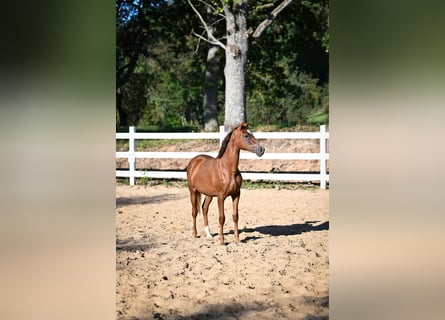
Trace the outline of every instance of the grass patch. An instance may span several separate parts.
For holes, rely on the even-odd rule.
[[[321,127],[317,124],[301,125],[291,126],[275,124],[270,125],[266,124],[251,124],[249,127],[250,130],[254,132],[256,131],[261,132],[319,132]]]
[[[129,178],[121,177],[116,177],[116,185],[119,186],[127,185],[128,187],[129,183]]]
[[[191,125],[179,126],[168,125],[164,126],[154,125],[149,125],[147,126],[137,126],[136,128],[136,132],[194,132],[199,131],[199,127]],[[126,132],[130,131],[128,127],[121,127],[116,130],[118,132]]]
[[[265,181],[258,181],[244,180],[241,189],[249,190],[268,189],[283,190],[281,189],[294,190],[303,190],[313,191],[321,189],[319,185],[308,182],[297,182]],[[180,179],[158,179],[146,177],[141,177],[139,178],[135,178],[135,185],[144,186],[161,186],[168,187],[187,188],[187,181]],[[129,185],[129,178],[116,178],[116,185]]]
[[[135,147],[136,151],[144,151],[152,149],[158,149],[167,146],[176,145],[182,143],[189,140],[179,139],[138,139],[135,143]],[[117,139],[116,142],[116,151],[129,151],[129,143],[128,139]]]
[[[283,189],[292,190],[317,190],[320,188],[319,185],[308,182],[294,182],[272,181],[261,181],[244,180],[242,185],[242,189],[252,190],[261,189],[272,189],[279,190]]]
[[[135,185],[140,186],[155,186],[176,187],[183,188],[187,187],[187,182],[186,180],[176,179],[159,179],[147,177],[136,177],[135,180]],[[125,185],[129,186],[129,178],[116,178],[116,185],[121,186]]]

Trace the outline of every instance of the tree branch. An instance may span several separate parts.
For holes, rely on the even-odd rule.
[[[202,0],[197,0],[200,2],[204,5],[209,8],[214,12],[216,12],[216,8],[213,6]],[[217,15],[224,17],[224,15],[220,14]]]
[[[283,0],[283,2],[276,7],[264,21],[259,24],[252,36],[255,39],[259,38],[267,26],[269,26],[279,13],[293,1],[294,0]]]
[[[256,10],[262,10],[268,8],[273,7],[273,4],[272,3],[268,3],[268,4],[261,5],[256,8]]]
[[[194,35],[200,39],[209,43],[213,45],[217,45],[221,47],[221,48],[225,50],[225,45],[223,44],[219,41],[218,40],[214,41],[210,40],[206,38],[201,35],[197,34],[198,33],[193,32]]]
[[[214,36],[211,30],[201,15],[198,11],[193,5],[190,0],[188,0],[188,2],[191,7],[198,17],[206,31],[208,39],[207,37],[207,39],[195,33],[194,32],[195,36],[196,36],[212,44],[220,46],[221,48],[225,50],[225,45],[217,39]]]

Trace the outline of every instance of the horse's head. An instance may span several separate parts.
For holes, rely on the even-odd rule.
[[[248,129],[248,123],[242,123],[233,130],[232,135],[235,134],[236,140],[239,148],[243,150],[249,151],[256,154],[259,158],[263,155],[265,151],[264,147],[260,145],[252,133]]]

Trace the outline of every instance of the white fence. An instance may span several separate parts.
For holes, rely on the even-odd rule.
[[[329,179],[326,166],[326,162],[329,158],[329,154],[326,147],[329,134],[326,130],[325,125],[320,125],[320,132],[252,132],[257,139],[316,139],[320,141],[320,148],[319,153],[270,153],[266,152],[260,159],[251,153],[240,153],[240,159],[257,159],[257,161],[268,160],[319,160],[320,166],[320,173],[272,173],[242,172],[243,179],[254,180],[298,181],[320,181],[320,187],[325,190],[326,184]],[[137,133],[134,127],[130,127],[128,133],[116,133],[116,139],[124,139],[129,140],[129,150],[124,152],[116,152],[116,158],[127,158],[129,163],[129,170],[116,170],[116,177],[128,177],[130,181],[130,185],[134,185],[135,177],[170,178],[186,179],[186,171],[137,171],[135,167],[136,158],[163,158],[190,159],[199,154],[205,154],[216,157],[217,152],[139,152],[135,151],[135,141],[141,139],[205,139],[218,139],[221,144],[227,133],[224,130],[224,126],[220,126],[220,132],[204,133]]]

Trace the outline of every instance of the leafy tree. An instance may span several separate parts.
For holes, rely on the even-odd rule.
[[[249,37],[253,39],[259,38],[265,29],[276,17],[282,10],[292,2],[292,0],[284,0],[269,13],[267,17],[256,27],[255,31],[247,26],[247,21],[249,14],[250,8],[248,0],[236,0],[232,1],[228,0],[221,1],[221,5],[226,25],[225,44],[213,34],[213,29],[206,22],[190,0],[188,0],[189,4],[194,9],[206,31],[206,37],[196,34],[199,37],[212,44],[217,45],[225,50],[225,66],[224,70],[225,78],[225,119],[224,123],[227,129],[231,129],[240,123],[246,121],[246,86],[245,75],[247,71],[247,60]],[[216,3],[209,2],[207,5],[218,13]]]
[[[173,41],[166,40],[154,49],[153,52],[157,57],[157,59],[148,59],[147,68],[151,75],[152,80],[147,86],[147,107],[144,118],[141,121],[141,125],[180,126],[195,120],[196,124],[200,124],[203,118],[202,111],[202,82],[204,67],[201,62],[203,58],[194,55],[189,46],[194,42],[182,43],[191,50],[185,53],[178,52]]]
[[[218,122],[230,126],[246,119],[256,123],[289,125],[326,122],[329,110],[328,95],[329,8],[327,0],[299,1],[283,1],[277,4],[273,1],[257,1],[250,8],[247,1],[198,1],[168,1],[116,0],[116,50],[117,124],[123,126],[131,124],[142,126],[157,125],[162,126],[205,125],[212,119],[214,128],[215,111],[219,109]],[[236,73],[236,81],[229,77],[230,73]],[[243,41],[248,45],[242,49]],[[235,30],[230,38],[230,30]],[[247,26],[256,26],[255,30]]]
[[[317,123],[326,123],[328,119],[329,106],[328,101],[328,74],[329,70],[328,57],[329,45],[328,41],[329,24],[328,26],[329,9],[327,0],[320,1],[295,1],[282,12],[273,25],[266,29],[263,36],[252,42],[249,55],[248,74],[247,110],[250,117],[261,123],[272,123],[290,126],[297,124]],[[265,13],[258,9],[253,17],[257,23],[263,19]]]
[[[202,105],[202,91],[201,87],[203,76],[202,60],[200,55],[194,54],[194,37],[190,35],[191,25],[189,13],[192,14],[190,7],[182,1],[176,1],[118,0],[116,4],[117,28],[116,43],[116,50],[117,126],[134,125],[138,124],[143,126],[155,124],[160,125],[176,125],[198,118],[202,118],[202,114],[196,115],[196,104],[198,100]]]
[[[146,1],[116,0],[116,92],[117,126],[127,126],[131,123],[134,124],[137,119],[136,115],[139,108],[139,103],[133,105],[134,99],[129,99],[128,103],[124,103],[124,98],[129,94],[134,93],[134,89],[130,84],[127,88],[123,87],[130,81],[136,67],[141,54],[146,54],[150,43],[150,38],[148,35],[151,25],[149,17],[146,13],[150,8],[151,1]]]

